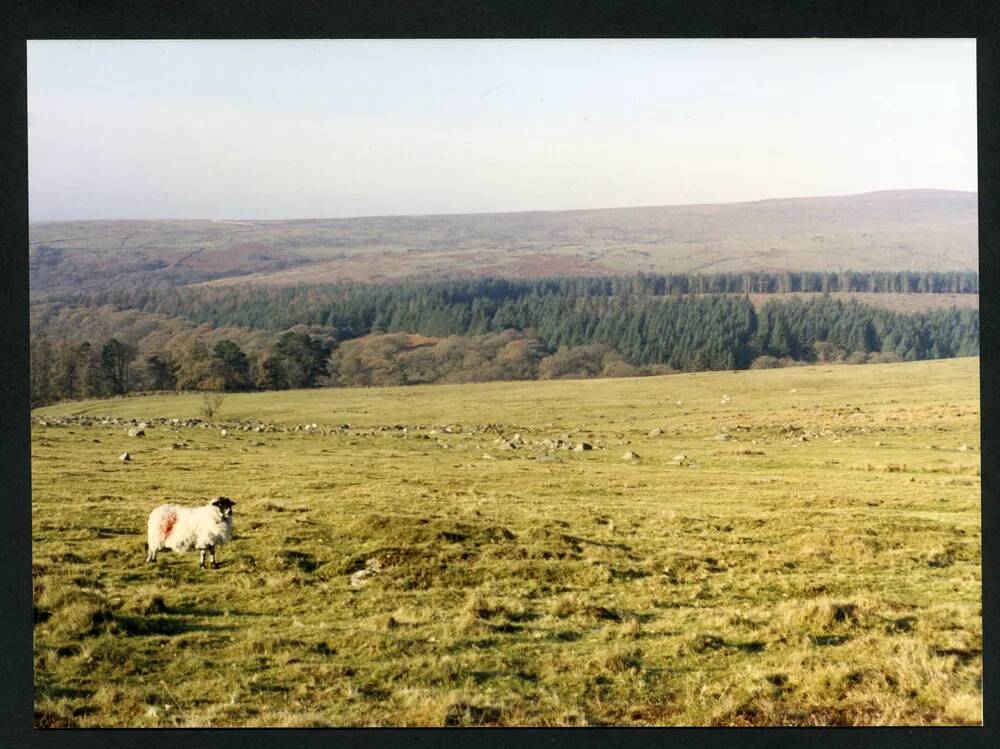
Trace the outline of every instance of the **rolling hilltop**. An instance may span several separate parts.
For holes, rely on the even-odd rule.
[[[681,273],[798,270],[975,270],[978,266],[977,193],[934,190],[902,190],[836,197],[782,199],[740,203],[518,213],[265,221],[184,220],[47,222],[30,225],[30,265],[32,294],[102,288],[113,284],[148,285],[208,283],[281,284],[400,278],[534,277],[616,275],[628,273]]]

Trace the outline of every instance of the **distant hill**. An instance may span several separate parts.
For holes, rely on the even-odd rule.
[[[978,270],[977,193],[935,190],[901,190],[836,197],[779,199],[740,203],[489,214],[268,221],[183,220],[47,222],[30,225],[30,266],[32,295],[117,285],[212,284],[242,283],[279,284],[398,278],[463,278],[485,276],[521,278],[636,273],[808,270]]]

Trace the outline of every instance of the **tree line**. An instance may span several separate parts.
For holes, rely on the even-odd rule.
[[[978,355],[979,311],[954,308],[903,314],[829,296],[769,300],[758,314],[747,296],[602,295],[581,293],[514,294],[506,281],[477,281],[437,287],[434,294],[421,293],[419,285],[371,287],[376,304],[345,286],[339,299],[326,302],[337,312],[325,320],[331,325],[308,328],[298,319],[293,329],[271,334],[251,331],[245,338],[253,347],[228,337],[208,341],[210,326],[181,331],[174,337],[149,332],[130,341],[115,337],[89,342],[61,327],[59,335],[46,336],[43,323],[31,340],[32,404],[146,390],[267,390],[328,385],[362,385],[654,374],[673,371],[732,369],[816,361],[910,360]],[[142,313],[109,313],[141,315],[129,330],[141,331],[168,318]],[[561,290],[585,288],[576,278]],[[41,319],[62,320],[65,308]],[[206,299],[200,289],[193,297]]]
[[[237,343],[223,338],[210,349],[202,338],[196,338],[182,350],[140,350],[139,346],[112,337],[101,344],[62,338],[50,338],[43,334],[30,336],[30,395],[32,407],[61,400],[122,395],[133,392],[185,390],[221,391],[273,390],[313,387],[329,374],[327,367],[330,349],[321,339],[302,332],[288,331],[278,337],[268,353],[259,359],[251,359]]]
[[[979,280],[977,272],[842,271],[838,272],[725,273],[703,274],[638,274],[627,276],[560,278],[520,280],[489,278],[459,281],[363,283],[349,282],[276,287],[245,285],[218,287],[150,287],[133,286],[61,296],[55,300],[69,305],[98,306],[106,305],[182,317],[197,322],[283,331],[296,324],[332,326],[338,328],[345,339],[370,333],[404,328],[435,313],[440,325],[451,324],[447,334],[481,334],[499,328],[487,326],[485,317],[497,315],[505,304],[526,302],[531,306],[548,297],[676,296],[694,294],[756,294],[856,292],[861,293],[979,293]],[[504,307],[501,318],[510,310]]]

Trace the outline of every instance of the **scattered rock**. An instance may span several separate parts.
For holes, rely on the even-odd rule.
[[[672,461],[676,463],[682,463],[687,460],[687,456],[683,454],[678,454],[672,457]]]
[[[640,456],[636,453],[632,451],[627,451],[622,455],[622,459],[628,461],[636,461],[640,460]]]
[[[220,430],[220,432],[221,436],[226,437],[228,434],[228,430],[224,428]]]
[[[648,436],[653,437],[661,435],[664,431],[660,428],[653,428],[648,434]]]
[[[589,443],[585,442],[578,442],[573,448],[574,451],[585,451],[592,450],[593,446]]]
[[[138,427],[129,428],[127,433],[129,437],[145,437],[145,432],[144,428]]]
[[[369,583],[372,577],[378,574],[383,570],[384,566],[381,560],[376,557],[368,559],[365,563],[365,568],[357,571],[352,574],[350,578],[350,586],[355,589],[363,587]]]
[[[131,462],[131,457],[130,455],[127,451],[122,453],[122,454],[118,456],[118,459],[123,462]]]
[[[724,433],[720,433],[714,436],[715,441],[727,441],[732,439],[731,435]]]

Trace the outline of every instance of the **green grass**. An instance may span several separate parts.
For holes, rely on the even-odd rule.
[[[321,433],[229,431],[152,424],[143,438],[129,438],[120,425],[32,427],[36,725],[116,726],[974,724],[982,721],[978,358],[906,364],[817,367],[633,379],[312,391],[226,396],[218,421],[254,420],[281,425],[319,423]],[[143,565],[145,520],[150,508],[166,500],[199,504],[220,493],[236,499],[236,537],[219,553],[220,569],[199,571],[196,555],[163,554],[155,565]],[[37,417],[83,414],[149,419],[198,417],[200,396],[177,395],[65,404],[35,411]],[[592,451],[549,449],[542,440],[588,441]],[[367,567],[379,570],[355,590],[349,579]],[[525,444],[505,451],[495,441],[517,433]]]

